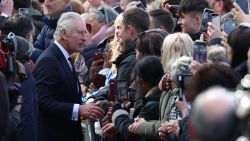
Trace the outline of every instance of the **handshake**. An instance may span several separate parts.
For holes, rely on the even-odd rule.
[[[102,119],[104,116],[104,112],[105,114],[104,110],[101,110],[103,109],[99,107],[98,104],[86,104],[84,105],[80,105],[79,108],[79,115],[84,118],[87,119],[95,121]]]
[[[79,115],[84,118],[87,119],[95,121],[103,119],[108,110],[111,105],[105,102],[97,102],[99,103],[94,103],[82,105],[79,106]]]

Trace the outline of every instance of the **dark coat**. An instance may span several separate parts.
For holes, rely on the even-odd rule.
[[[180,127],[179,140],[180,141],[193,141],[191,134],[187,131],[189,131],[188,125],[190,120],[190,117],[188,116],[184,118],[179,122]]]
[[[88,85],[90,85],[89,75],[90,71],[89,71],[91,67],[92,61],[93,63],[93,58],[94,54],[98,51],[98,49],[96,45],[87,45],[81,53],[81,55],[83,55],[85,62],[86,67],[87,65],[88,71],[82,76],[83,82],[83,84]]]
[[[137,42],[133,41],[128,45],[126,52],[125,52],[121,54],[117,57],[116,61],[112,62],[115,64],[116,64],[117,68],[117,80],[127,80],[127,82],[130,82],[131,78],[131,75],[134,69],[136,61],[135,50],[135,43]]]
[[[28,79],[23,81],[21,84],[21,92],[23,100],[21,111],[20,110],[21,116],[21,125],[18,130],[17,135],[18,140],[21,141],[37,141],[37,95],[36,91],[35,82],[33,75],[29,70],[28,67],[29,67],[27,62],[24,63],[24,64],[26,68],[26,72],[29,77]]]
[[[34,44],[34,47],[39,49],[44,50],[50,46],[53,42],[53,35],[55,31],[57,24],[58,21],[61,15],[54,17],[45,17],[44,20],[45,24],[37,38],[37,39]],[[68,7],[66,7],[62,13],[69,12],[71,12],[72,11],[69,5]]]
[[[244,61],[238,65],[238,66],[234,68],[234,71],[238,73],[242,79],[243,78],[244,78],[245,75],[248,74],[247,61],[246,59],[245,61]]]
[[[1,103],[0,110],[0,114],[1,112],[0,117],[0,141],[2,141],[2,136],[6,134],[8,120],[9,106],[8,94],[7,87],[7,83],[4,76],[0,70],[0,92],[1,90],[0,97],[0,105]]]
[[[38,98],[38,130],[39,128],[38,137],[38,141],[82,141],[83,139],[82,130],[80,120],[76,121],[71,120],[72,118],[73,104],[81,104],[81,97],[79,82],[77,87],[76,74],[73,74],[70,68],[68,63],[63,54],[57,46],[53,44],[42,53],[37,62],[33,73],[36,81],[37,92]]]

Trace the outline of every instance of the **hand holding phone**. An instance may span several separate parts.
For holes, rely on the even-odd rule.
[[[217,27],[214,23],[210,23],[209,21],[208,25],[208,29],[207,33],[208,37],[208,41],[210,41],[216,38],[223,38],[224,35],[223,34],[219,27]]]
[[[128,101],[128,86],[126,80],[116,80],[116,93],[117,91],[116,95],[117,93],[117,98],[118,102],[122,103]]]
[[[181,75],[177,75],[177,80],[179,91],[179,100],[182,100],[184,95],[186,92],[186,90],[185,90],[188,84],[189,86],[190,82],[188,79],[193,76],[191,75],[193,74],[179,74]]]
[[[116,99],[116,84],[115,79],[114,81],[113,79],[109,81],[109,101],[114,101],[115,103]]]
[[[212,14],[214,13],[213,10],[206,8],[203,10],[202,19],[202,21],[200,29],[201,32],[207,32],[208,22],[212,22]]]

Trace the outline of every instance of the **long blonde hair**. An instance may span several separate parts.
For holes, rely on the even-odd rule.
[[[169,35],[164,39],[162,49],[162,58],[161,62],[163,66],[164,72],[171,72],[171,67],[177,59],[183,56],[193,57],[194,48],[194,44],[191,38],[188,34],[184,33],[175,33]]]

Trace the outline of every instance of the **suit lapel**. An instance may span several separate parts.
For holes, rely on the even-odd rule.
[[[67,80],[70,80],[68,81],[73,82],[74,78],[72,77],[74,77],[72,72],[66,59],[63,54],[58,47],[54,44],[51,46],[53,52],[54,52],[56,57],[59,62],[59,65],[60,63],[63,70],[64,71],[67,78]],[[73,90],[76,85],[73,83],[71,83]]]

